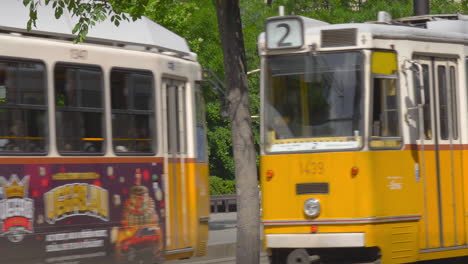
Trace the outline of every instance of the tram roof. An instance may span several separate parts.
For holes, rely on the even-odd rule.
[[[308,35],[320,34],[321,31],[326,30],[354,28],[359,32],[372,34],[374,38],[396,39],[409,40],[415,40],[441,42],[452,43],[457,43],[468,44],[468,21],[447,20],[445,21],[437,21],[433,24],[428,24],[427,28],[412,27],[405,25],[385,24],[363,23],[336,24],[307,28],[305,34]]]
[[[368,47],[368,40],[363,33],[374,39],[382,39],[405,40],[468,45],[468,15],[451,14],[449,15],[431,15],[411,17],[395,19],[385,19],[374,22],[358,23],[330,24],[305,17],[297,16],[283,16],[268,18],[267,23],[274,25],[283,19],[286,21],[293,21],[297,19],[302,21],[304,38],[302,46],[295,49],[285,49],[274,47],[270,49],[266,47],[266,33],[262,33],[259,37],[260,49],[268,50],[272,54],[277,54],[307,50],[309,46],[317,48],[316,43],[317,39],[312,36],[319,36],[321,43],[319,49],[324,48],[345,48]],[[278,28],[273,26],[270,28]]]
[[[89,29],[86,41],[111,45],[133,45],[148,49],[155,48],[162,51],[174,52],[182,56],[186,56],[192,54],[185,39],[145,17],[132,22],[123,20],[117,28],[108,18],[104,21]],[[24,6],[21,0],[1,0],[0,17],[0,30],[4,31],[38,35],[46,37],[72,39],[73,37],[72,30],[79,18],[73,17],[65,8],[60,19],[55,19],[54,11],[51,5],[38,5],[38,12],[37,27],[33,27],[29,33],[26,28],[29,17],[29,9]]]

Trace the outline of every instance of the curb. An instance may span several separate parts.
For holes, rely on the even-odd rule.
[[[163,263],[172,264],[183,264],[187,263],[194,264],[207,264],[225,262],[231,261],[235,260],[236,243],[221,243],[217,244],[209,244],[207,248],[207,255],[199,257],[194,257],[187,259],[176,260],[166,261]]]
[[[236,243],[221,243],[217,244],[210,244],[208,245],[206,257],[210,259],[215,258],[219,258],[234,257],[236,254],[236,247],[237,247]]]
[[[229,264],[235,262],[236,258],[234,257],[228,257],[224,258],[221,258],[206,260],[191,262],[189,263],[192,264],[225,264],[223,263]],[[262,252],[260,255],[260,263],[268,263],[268,258],[265,252]]]
[[[188,263],[193,264],[213,264],[231,263],[235,262],[235,258],[237,245],[236,243],[221,243],[217,244],[208,244],[207,255],[200,257],[193,257],[188,259],[167,261],[164,263],[171,264],[184,264]],[[266,252],[262,249],[260,253],[260,258],[263,263],[267,263],[267,256]]]

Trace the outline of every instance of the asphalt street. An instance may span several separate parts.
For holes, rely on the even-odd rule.
[[[237,213],[221,213],[211,214],[210,216],[209,229],[208,252],[206,256],[202,257],[195,257],[190,259],[164,262],[170,264],[235,264],[235,258],[237,231]],[[260,264],[268,264],[268,260],[265,251],[260,252],[261,259]]]

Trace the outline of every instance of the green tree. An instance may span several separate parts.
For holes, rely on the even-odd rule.
[[[223,51],[226,86],[226,97],[228,114],[231,125],[235,171],[237,202],[237,239],[236,262],[240,264],[247,263],[252,264],[259,263],[259,256],[260,246],[259,242],[260,214],[260,206],[257,176],[256,156],[250,111],[250,103],[248,91],[247,70],[244,42],[239,1],[216,0],[218,27]]]
[[[369,0],[365,1],[361,0],[326,0],[308,1],[292,0],[274,0],[271,5],[271,8],[276,9],[280,5],[284,6],[288,14],[300,15],[332,23],[343,23],[371,21],[376,20],[378,11],[387,11],[395,18],[405,17],[413,15],[413,0]],[[457,2],[450,0],[430,0],[431,14],[466,13],[468,10],[468,1],[464,0]]]
[[[209,180],[210,186],[210,194],[213,195],[231,194],[235,194],[235,181],[231,180],[226,180],[216,176],[211,176]]]
[[[218,30],[217,19],[212,15],[216,12],[216,8],[212,0],[186,1],[162,0],[151,0],[145,14],[146,16],[188,40],[191,50],[198,54],[198,59],[203,68],[212,70],[219,78],[223,79],[223,59]],[[232,156],[231,130],[229,120],[225,118],[221,117],[221,98],[217,94],[210,90],[209,83],[204,88],[204,93],[206,100],[206,104],[210,160],[210,174],[226,179],[234,180],[234,162]]]
[[[38,18],[37,11],[37,6],[42,3],[46,5],[52,5],[55,11],[55,18],[60,18],[65,10],[68,10],[71,14],[79,19],[72,31],[73,34],[77,34],[76,42],[80,42],[84,41],[88,32],[89,28],[109,17],[114,24],[118,27],[122,20],[135,20],[141,17],[146,9],[149,0],[94,0],[90,1],[86,0],[46,0],[42,1],[36,0],[23,0],[23,4],[29,9],[29,20],[27,24],[28,31],[35,25]]]

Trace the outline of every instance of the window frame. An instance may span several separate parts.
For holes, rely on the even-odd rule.
[[[393,50],[383,50],[378,49],[374,50],[370,50],[369,59],[371,67],[370,66],[369,93],[369,106],[368,113],[369,119],[367,123],[368,127],[369,135],[367,142],[368,146],[370,150],[400,150],[405,147],[402,119],[401,99],[400,82],[398,66],[398,53]],[[378,79],[395,79],[396,99],[396,104],[398,120],[398,128],[399,136],[397,137],[385,137],[380,136],[373,140],[373,130],[374,108],[374,100],[375,80]],[[375,52],[383,52],[392,53],[395,55],[396,65],[397,65],[396,74],[377,74],[372,72],[372,66],[374,63],[372,54]],[[399,140],[400,142],[399,146],[392,147],[390,146],[372,146],[372,141],[386,141],[386,138],[388,138],[388,141],[395,141]]]
[[[260,124],[261,142],[261,152],[270,155],[296,154],[311,153],[327,153],[350,152],[356,152],[365,150],[366,144],[366,122],[365,118],[366,114],[366,100],[367,76],[366,62],[371,61],[371,57],[367,49],[353,49],[349,50],[333,50],[320,52],[320,54],[331,54],[348,53],[352,52],[359,53],[362,58],[362,64],[360,70],[360,75],[361,81],[359,89],[361,104],[359,108],[361,115],[360,126],[362,133],[359,137],[363,138],[358,147],[346,149],[341,148],[322,150],[315,150],[273,151],[269,150],[269,145],[271,145],[267,138],[267,122],[265,116],[266,109],[265,109],[267,97],[272,95],[269,91],[271,83],[271,70],[269,66],[269,62],[270,58],[278,56],[307,56],[309,53],[290,53],[264,56],[262,62],[262,75],[263,81],[261,82],[260,97],[260,101],[261,107],[260,111],[262,116]]]
[[[437,65],[436,71],[437,77],[437,92],[438,100],[437,104],[438,109],[437,110],[439,114],[438,120],[439,128],[439,134],[440,140],[450,140],[450,123],[449,119],[452,117],[449,114],[449,108],[448,101],[450,96],[449,95],[449,77],[447,73],[447,69],[446,65]],[[444,116],[442,116],[442,107],[445,106]],[[445,116],[445,119],[441,118]],[[446,122],[442,122],[443,119]]]
[[[104,70],[101,65],[94,64],[72,63],[64,61],[56,61],[53,66],[53,72],[52,72],[54,80],[53,91],[53,104],[55,109],[54,116],[56,137],[55,135],[55,141],[57,153],[61,156],[104,156],[107,152],[107,143],[106,112],[106,108],[105,99],[106,95],[105,88],[105,79],[106,75]],[[102,111],[100,112],[93,110],[98,108],[86,107],[78,107],[74,106],[70,107],[66,107],[66,110],[60,110],[61,107],[57,106],[56,103],[57,96],[56,95],[56,87],[55,72],[58,66],[66,66],[63,68],[84,69],[98,69],[101,75],[100,81],[101,95],[101,107]],[[102,118],[101,122],[102,146],[102,150],[94,152],[74,151],[64,151],[59,149],[58,139],[57,112],[76,112],[81,113],[86,112],[101,113]],[[85,109],[85,111],[80,111],[80,109]]]
[[[195,90],[194,94],[195,98],[195,106],[194,104],[195,112],[195,128],[196,148],[197,162],[202,163],[207,163],[209,154],[208,153],[207,129],[206,116],[206,105],[205,100],[200,82],[195,82]],[[199,142],[198,133],[198,129],[200,126],[203,130],[203,142]],[[201,143],[204,143],[204,145],[200,148]]]
[[[42,64],[44,70],[43,73],[44,87],[43,85],[44,93],[44,103],[42,106],[38,105],[20,104],[10,104],[4,105],[0,104],[0,109],[7,109],[36,110],[44,110],[44,151],[40,152],[24,152],[4,151],[0,152],[0,156],[47,156],[50,151],[50,137],[49,102],[48,89],[49,91],[48,83],[49,85],[48,74],[49,69],[47,64],[44,60],[36,59],[21,58],[8,56],[0,56],[0,62],[32,63]]]
[[[447,71],[448,69],[450,99],[451,117],[450,117],[452,121],[452,139],[455,140],[459,140],[459,125],[460,127],[459,120],[459,115],[458,111],[459,105],[457,101],[458,95],[457,91],[458,87],[457,83],[458,79],[457,69],[454,65],[449,65]]]
[[[170,155],[174,155],[179,157],[183,155],[187,155],[189,151],[189,138],[188,131],[190,126],[188,123],[190,113],[187,111],[191,110],[187,106],[187,98],[189,86],[188,81],[180,77],[176,76],[164,75],[162,79],[162,88],[164,91],[164,104],[166,107],[165,113],[163,113],[166,124],[165,132],[167,144],[167,153]],[[175,107],[175,114],[176,120],[172,125],[169,120],[171,115],[169,106],[167,105],[168,101],[170,89],[174,89],[173,96]],[[175,130],[176,146],[171,145],[172,140],[174,137],[168,132],[172,128]],[[175,123],[175,127],[171,126]],[[170,148],[174,146],[174,150]],[[183,116],[179,115],[181,112]]]
[[[113,153],[117,156],[155,156],[158,152],[158,147],[157,140],[159,136],[157,124],[157,102],[156,98],[157,86],[156,75],[153,71],[146,69],[133,68],[121,67],[116,66],[109,69],[109,87],[110,117],[111,129],[110,127],[111,137],[110,142]],[[151,75],[151,96],[152,110],[126,109],[127,110],[119,109],[113,109],[112,102],[112,80],[111,78],[113,70],[114,71],[129,73],[145,73]],[[152,152],[119,152],[115,151],[114,140],[114,134],[113,125],[114,123],[112,117],[114,113],[131,115],[146,114],[149,116],[149,125],[153,130],[151,134],[153,135],[151,146],[152,146]],[[132,93],[129,106],[133,106],[134,93]]]

